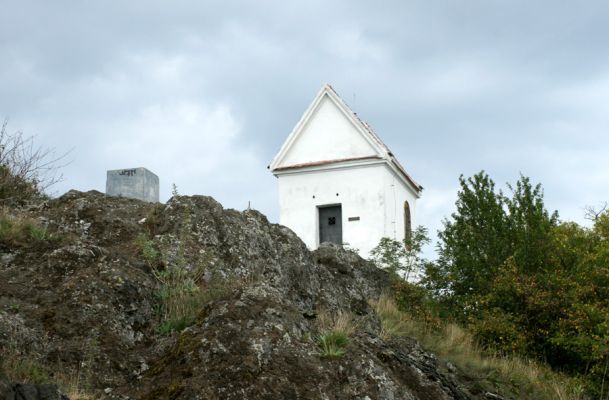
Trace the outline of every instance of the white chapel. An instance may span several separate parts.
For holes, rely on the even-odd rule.
[[[363,257],[368,257],[370,250],[376,246],[382,237],[389,237],[400,241],[410,235],[416,208],[416,201],[420,196],[423,188],[413,180],[367,123],[362,121],[345,103],[329,84],[322,87],[269,166],[272,173],[278,178],[280,213],[280,223],[290,228],[313,250],[321,243],[328,242],[347,245],[358,250]]]

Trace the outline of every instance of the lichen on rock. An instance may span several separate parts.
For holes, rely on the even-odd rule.
[[[14,348],[49,365],[52,379],[60,377],[56,369],[78,371],[87,390],[100,398],[169,399],[475,399],[456,382],[454,376],[438,367],[439,361],[411,339],[382,339],[379,318],[368,303],[389,286],[389,275],[342,246],[324,245],[312,252],[286,227],[270,223],[260,212],[227,210],[209,196],[176,196],[165,204],[151,204],[129,199],[107,197],[98,192],[71,192],[40,207],[28,211],[33,218],[42,218],[48,231],[63,235],[64,240],[26,252],[0,244],[0,349]],[[168,335],[159,332],[159,282],[154,273],[178,266],[186,270],[203,269],[198,291],[218,291],[206,297],[190,325]],[[315,338],[319,333],[317,321],[320,312],[350,314],[357,328],[349,340],[346,353],[338,359],[321,358]],[[145,260],[135,240],[143,234],[157,253],[154,259]]]

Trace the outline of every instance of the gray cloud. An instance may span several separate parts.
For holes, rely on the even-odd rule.
[[[275,181],[265,168],[322,83],[330,82],[357,113],[369,122],[426,189],[419,205],[419,221],[434,230],[453,207],[458,175],[487,170],[499,184],[516,179],[521,172],[544,184],[548,205],[559,210],[564,218],[582,220],[581,207],[609,199],[609,135],[609,53],[605,47],[609,36],[609,3],[601,1],[582,2],[422,1],[372,3],[368,2],[235,2],[160,1],[56,2],[6,2],[0,15],[0,115],[10,117],[10,127],[37,136],[37,140],[60,151],[74,147],[73,162],[64,170],[66,180],[55,189],[60,192],[71,188],[104,190],[105,169],[146,165],[161,176],[163,199],[168,198],[172,181],[185,193],[213,194],[228,207],[244,208],[249,200],[273,220],[277,218]]]

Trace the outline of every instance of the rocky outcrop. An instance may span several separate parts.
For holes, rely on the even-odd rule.
[[[98,192],[71,192],[26,213],[61,238],[53,241],[14,245],[0,242],[0,347],[12,348],[46,365],[67,367],[86,377],[87,389],[102,398],[163,399],[455,399],[477,398],[465,390],[445,365],[410,339],[385,339],[380,334],[380,321],[368,303],[388,287],[388,275],[350,251],[329,244],[311,253],[289,228],[270,223],[260,212],[227,210],[209,196],[174,197],[166,205],[152,205],[135,200],[107,197]],[[205,267],[202,286],[224,283],[228,289],[224,296],[211,299],[200,311],[195,323],[182,331],[165,337],[159,333],[157,282],[135,241],[143,232],[160,252],[159,268],[179,261],[188,268]],[[321,358],[315,339],[319,333],[318,320],[321,312],[331,315],[349,313],[357,326],[344,356],[334,359]]]

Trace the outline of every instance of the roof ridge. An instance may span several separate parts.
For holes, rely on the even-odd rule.
[[[336,91],[330,84],[326,83],[325,87],[329,88],[338,98],[361,126],[366,130],[382,149],[386,151],[388,156],[390,160],[396,167],[417,190],[417,191],[421,191],[424,187],[419,184],[407,173],[405,169],[397,159],[389,148],[382,140],[369,123],[358,116],[358,115]]]

